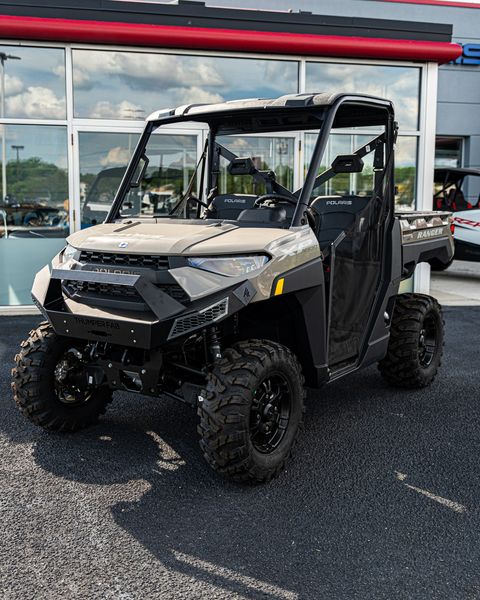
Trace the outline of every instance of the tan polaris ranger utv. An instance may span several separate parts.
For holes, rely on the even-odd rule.
[[[434,298],[417,294],[398,294],[401,280],[411,276],[418,261],[451,261],[453,250],[449,212],[394,213],[394,145],[397,127],[391,102],[380,98],[341,93],[287,95],[274,100],[245,100],[213,105],[191,105],[155,113],[149,119],[104,223],[71,235],[65,248],[35,278],[32,298],[46,319],[22,344],[13,371],[13,391],[20,410],[30,421],[49,430],[74,431],[93,423],[111,400],[114,389],[154,396],[176,398],[198,408],[200,445],[209,464],[222,474],[241,481],[265,482],[279,473],[290,456],[302,422],[305,386],[315,388],[377,362],[382,376],[393,385],[417,389],[431,383],[439,369],[443,343],[442,311]],[[150,190],[161,190],[163,173],[159,153],[157,129],[188,121],[208,132],[207,143],[188,184],[169,209],[145,200]],[[291,175],[264,169],[261,157],[241,154],[237,135],[306,131],[315,144],[305,147],[308,165],[301,189],[293,188]],[[354,153],[332,155],[343,128],[350,133],[356,127],[371,132]]]

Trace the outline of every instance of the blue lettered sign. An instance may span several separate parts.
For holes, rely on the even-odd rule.
[[[463,50],[462,55],[455,60],[452,64],[475,65],[480,65],[480,44],[475,44],[465,44],[462,46]]]

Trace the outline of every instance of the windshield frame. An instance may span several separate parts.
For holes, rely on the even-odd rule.
[[[294,228],[306,224],[305,212],[308,207],[323,155],[333,127],[338,125],[336,119],[341,121],[345,113],[358,107],[359,111],[373,109],[382,113],[382,120],[386,130],[386,146],[389,152],[393,152],[392,126],[393,122],[393,108],[390,102],[365,97],[344,95],[339,97],[329,106],[287,107],[278,108],[274,111],[280,116],[286,113],[290,116],[298,113],[304,116],[306,111],[317,116],[318,135],[302,188],[297,191],[297,201],[290,228]],[[125,198],[131,188],[139,164],[145,154],[146,147],[151,135],[160,128],[177,123],[192,122],[192,116],[187,114],[183,116],[169,116],[148,122],[139,140],[126,170],[104,223],[111,223],[117,219],[132,218],[142,218],[142,216],[122,217],[120,211]],[[206,195],[211,189],[216,139],[217,135],[226,134],[225,128],[232,117],[231,113],[213,113],[199,115],[197,122],[208,126],[207,154],[203,161],[206,172]],[[256,114],[260,120],[262,113],[257,110],[253,111],[241,110],[235,112],[237,129],[242,120],[242,113],[252,121]],[[262,133],[276,133],[278,128],[273,126],[267,130],[263,129]],[[315,127],[304,125],[298,127],[302,132]],[[186,194],[178,203],[176,208],[182,205],[186,199]],[[202,162],[201,158],[196,165],[194,176]],[[204,189],[200,189],[200,200],[202,200]],[[228,131],[229,134],[242,133],[239,131]],[[343,106],[344,110],[339,113],[339,108]]]

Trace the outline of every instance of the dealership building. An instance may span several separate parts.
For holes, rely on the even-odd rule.
[[[434,165],[480,166],[480,78],[476,58],[476,33],[480,4],[465,2],[346,0],[341,2],[276,0],[212,0],[208,3],[183,1],[173,4],[112,0],[84,0],[79,7],[69,0],[18,0],[14,3],[0,1],[0,126],[1,140],[0,247],[0,312],[19,311],[31,306],[30,289],[34,274],[62,248],[69,233],[94,224],[88,218],[92,206],[108,208],[143,126],[143,119],[156,109],[194,103],[211,103],[248,97],[275,97],[290,93],[333,90],[369,93],[394,100],[399,128],[395,159],[396,201],[401,210],[432,208]],[[238,146],[284,177],[285,183],[299,189],[313,146],[313,132],[247,135],[238,138]],[[206,131],[195,127],[177,126],[159,134],[164,191],[185,187],[203,149]],[[375,136],[373,131],[343,131],[332,136],[326,157],[350,152],[368,135]],[[429,268],[421,265],[411,285],[418,290],[428,290]]]

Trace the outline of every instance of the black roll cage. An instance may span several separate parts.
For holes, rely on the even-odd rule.
[[[313,190],[336,174],[331,168],[317,175],[326,146],[340,108],[353,111],[358,110],[361,116],[361,109],[372,108],[385,112],[385,118],[382,123],[385,128],[384,132],[354,152],[360,158],[374,150],[375,190],[379,192],[379,187],[392,179],[393,167],[393,150],[398,128],[393,118],[393,109],[389,102],[366,97],[345,95],[339,97],[329,106],[288,106],[274,108],[280,113],[303,113],[307,110],[318,114],[320,129],[305,179],[303,187],[292,193],[275,181],[270,183],[277,194],[286,193],[298,199],[291,223],[292,228],[304,225],[307,221],[305,213],[310,203]],[[234,153],[216,143],[215,139],[218,131],[218,121],[228,122],[230,117],[241,121],[242,116],[248,117],[254,112],[259,112],[258,108],[227,111],[220,113],[212,111],[193,116],[189,115],[174,116],[170,113],[164,117],[154,121],[148,121],[136,147],[104,223],[111,223],[117,218],[123,199],[131,187],[131,183],[151,134],[160,126],[184,122],[198,121],[210,125],[207,143],[207,189],[212,190],[216,183],[214,176],[220,155],[230,160],[237,157]],[[393,192],[385,196],[388,204],[386,213],[393,218],[394,206]],[[252,176],[258,181],[268,182],[268,174],[257,170]],[[262,133],[286,130],[280,126],[262,129]],[[300,123],[298,129],[313,129],[312,125],[302,128]],[[383,156],[383,145],[387,150],[387,157]],[[380,161],[384,164],[384,168],[380,169]],[[254,131],[244,131],[244,133],[254,133]],[[356,126],[366,124],[358,122]],[[381,124],[376,121],[375,126]]]
[[[457,169],[454,168],[450,169],[445,169],[445,175],[442,182],[435,178],[434,183],[440,184],[442,187],[434,194],[434,198],[441,196],[446,190],[453,186],[458,190],[461,190],[464,182],[465,178],[469,176],[476,177],[480,177],[480,170],[469,169],[458,169],[459,173],[457,177],[452,177],[452,173],[454,176],[457,172]]]

